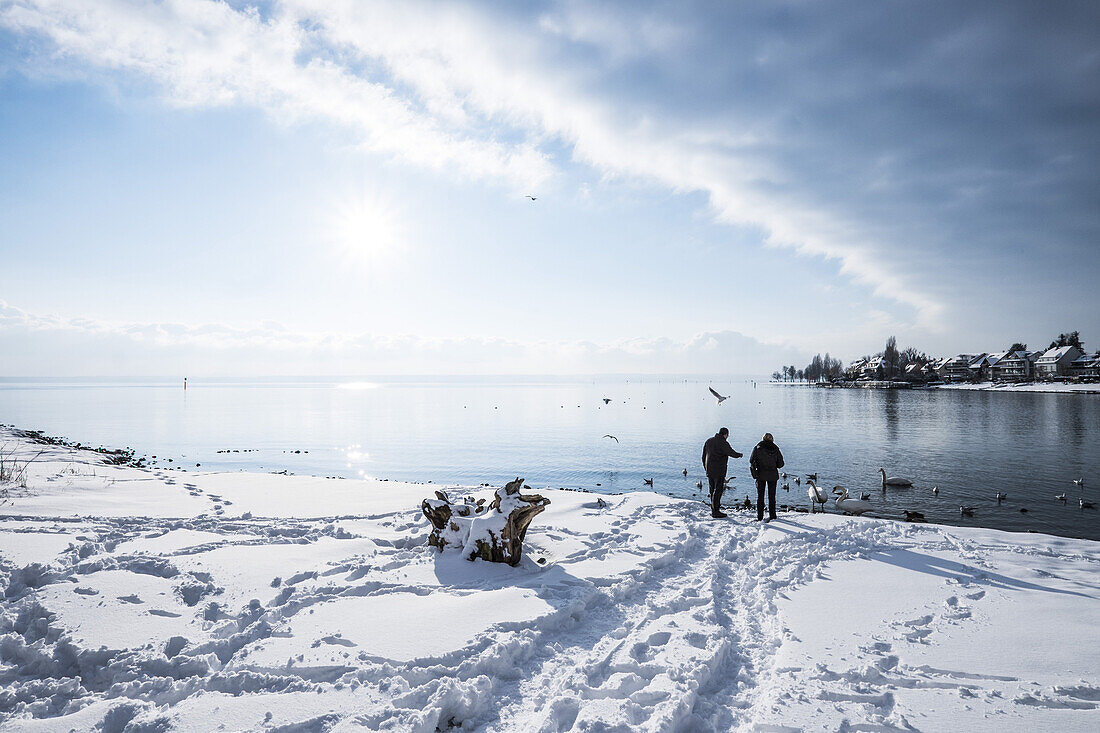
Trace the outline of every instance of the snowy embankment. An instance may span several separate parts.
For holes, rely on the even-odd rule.
[[[979,391],[1016,392],[1072,393],[1100,394],[1100,384],[1094,383],[999,383],[984,382],[980,383],[962,383],[935,385],[929,388],[952,390]]]
[[[29,466],[25,490],[11,485],[0,523],[0,730],[207,731],[213,730],[618,731],[694,730],[1096,730],[1100,700],[1100,545],[1087,541],[824,515],[793,514],[761,526],[743,514],[713,522],[700,505],[645,492],[613,497],[549,490],[552,503],[529,528],[526,556],[518,567],[468,561],[425,545],[429,526],[417,507],[435,486],[258,474],[217,474],[104,466],[97,454],[53,446]],[[0,441],[26,459],[44,449],[7,434]],[[447,489],[452,497],[490,491]]]

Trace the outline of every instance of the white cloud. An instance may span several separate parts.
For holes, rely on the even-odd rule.
[[[623,339],[605,343],[585,341],[528,341],[483,337],[430,338],[408,335],[309,333],[292,331],[277,323],[266,322],[254,327],[236,327],[222,324],[114,323],[33,314],[0,301],[0,374],[50,376],[134,376],[183,372],[197,376],[257,375],[444,374],[707,373],[766,374],[782,363],[801,363],[807,355],[781,346],[767,345],[733,331],[702,333],[685,342],[665,338]],[[53,364],[52,374],[43,364]]]
[[[918,288],[885,254],[890,242],[880,242],[849,220],[760,181],[782,181],[783,176],[755,147],[767,134],[767,126],[730,130],[726,125],[640,109],[604,98],[598,90],[601,69],[572,62],[563,44],[583,44],[603,49],[612,61],[639,54],[674,54],[689,31],[641,13],[617,23],[609,14],[572,3],[534,17],[494,16],[467,6],[416,1],[362,3],[349,0],[283,0],[268,15],[207,0],[168,0],[152,3],[105,0],[89,4],[52,0],[0,0],[0,24],[17,33],[45,36],[54,43],[60,60],[139,76],[161,85],[171,103],[182,105],[252,104],[283,120],[322,119],[352,132],[363,149],[423,166],[532,190],[555,174],[548,143],[565,143],[576,160],[609,177],[642,181],[681,192],[705,192],[719,221],[764,228],[769,244],[840,261],[841,271],[881,296],[913,307],[918,325],[934,328],[943,314],[941,301]]]

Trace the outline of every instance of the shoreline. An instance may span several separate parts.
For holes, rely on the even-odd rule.
[[[767,525],[736,514],[718,523],[701,517],[698,503],[646,491],[617,495],[539,489],[552,502],[527,530],[522,561],[515,567],[463,559],[459,551],[430,548],[418,502],[438,486],[455,502],[491,497],[493,489],[273,474],[178,471],[111,464],[100,452],[20,438],[13,455],[31,459],[26,491],[0,513],[0,650],[7,673],[0,728],[201,730],[446,729],[495,733],[512,730],[624,729],[651,731],[694,729],[982,728],[992,717],[1007,727],[1087,731],[1100,704],[1095,602],[1100,596],[1100,541],[824,514],[787,514]],[[1029,644],[1018,644],[1017,631],[1026,624]],[[846,624],[820,623],[840,615]],[[1029,624],[1039,614],[1052,623]]]
[[[770,381],[768,385],[790,387],[813,387],[843,389],[870,389],[916,391],[940,390],[997,392],[1060,394],[1082,394],[1095,395],[1100,394],[1100,384],[1084,383],[968,383],[919,385],[902,382],[896,383],[863,382],[841,383],[778,382]]]

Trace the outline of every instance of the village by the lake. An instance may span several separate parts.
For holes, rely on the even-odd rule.
[[[808,383],[824,387],[848,387],[894,389],[932,388],[979,389],[998,389],[1012,391],[1062,391],[1082,393],[1100,393],[1100,350],[1087,352],[1077,331],[1067,334],[1062,334],[1045,349],[1029,350],[1025,344],[1017,343],[1002,351],[961,353],[943,357],[931,357],[912,348],[900,352],[893,337],[888,340],[884,350],[873,356],[865,356],[854,360],[845,367],[840,360],[818,355],[803,369],[787,366],[771,374],[773,381],[788,383]]]

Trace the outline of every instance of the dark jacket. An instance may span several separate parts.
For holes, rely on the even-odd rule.
[[[761,441],[754,448],[750,457],[750,468],[753,478],[763,480],[778,481],[779,475],[778,469],[784,467],[784,461],[781,451],[775,443],[770,441]]]
[[[724,478],[727,470],[728,458],[740,458],[743,454],[739,453],[733,449],[721,434],[716,434],[704,443],[702,454],[702,460],[707,476],[720,476]]]

